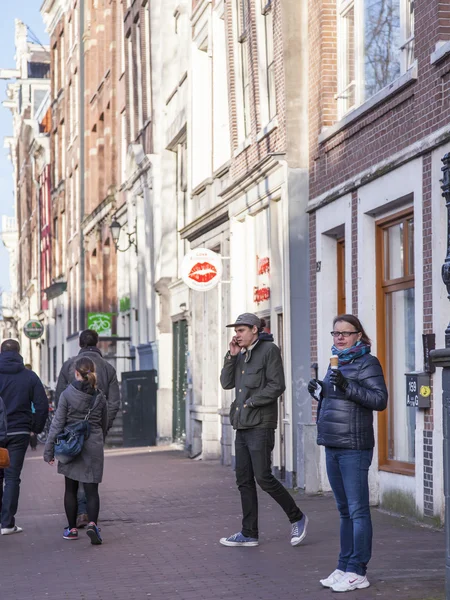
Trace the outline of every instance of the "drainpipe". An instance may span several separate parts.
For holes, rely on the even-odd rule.
[[[85,90],[85,66],[84,57],[85,45],[84,41],[85,25],[85,0],[80,0],[80,16],[79,21],[80,25],[79,40],[79,73],[80,83],[79,87],[80,123],[80,163],[79,167],[80,187],[80,234],[79,283],[80,295],[79,318],[79,329],[85,329],[87,325],[86,314],[85,295],[86,291],[85,280],[85,260],[84,237],[83,231],[81,225],[85,215],[85,106],[84,102]]]

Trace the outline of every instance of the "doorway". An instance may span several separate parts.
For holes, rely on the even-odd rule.
[[[188,336],[188,326],[186,320],[181,320],[173,323],[173,442],[185,442],[186,434],[186,400],[188,385],[187,374]]]

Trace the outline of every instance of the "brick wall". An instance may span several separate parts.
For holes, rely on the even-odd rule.
[[[251,121],[250,145],[236,156],[232,161],[230,172],[233,179],[238,179],[241,175],[251,173],[254,167],[270,153],[282,152],[286,151],[286,140],[285,91],[283,56],[282,15],[281,1],[273,0],[274,53],[275,63],[276,99],[278,127],[258,142],[256,137],[261,127],[265,125],[261,123],[259,107],[260,103],[260,92],[258,70],[257,71],[258,57],[256,11],[261,9],[261,4],[259,0],[248,0],[248,20],[246,27],[248,34],[247,42],[248,46],[248,63],[250,82],[250,99]],[[230,121],[232,152],[236,151],[239,145],[238,136],[238,113],[236,86],[236,75],[234,66],[239,58],[235,56],[232,17],[231,13],[234,3],[227,2],[225,6],[225,19],[228,47],[228,62]]]
[[[86,186],[85,219],[92,219],[101,206],[110,201],[119,186],[120,168],[119,155],[120,147],[117,141],[117,92],[120,74],[120,46],[116,38],[118,30],[118,20],[121,16],[120,0],[111,0],[107,2],[99,1],[95,8],[91,8],[86,26],[85,76],[86,80],[85,108],[86,122],[86,147],[85,180]],[[86,237],[86,300],[87,312],[98,311],[114,312],[117,307],[116,279],[113,275],[116,263],[116,253],[110,238],[109,226],[114,208],[109,204],[110,212]]]
[[[310,107],[311,177],[310,198],[316,197],[372,165],[377,163],[442,127],[448,124],[450,117],[450,102],[445,91],[450,79],[450,58],[445,59],[436,65],[430,64],[430,57],[439,39],[445,39],[448,22],[448,4],[434,0],[417,0],[416,5],[416,46],[415,53],[418,63],[418,80],[360,117],[324,143],[319,143],[318,137],[322,129],[335,121],[335,96],[338,84],[331,74],[336,71],[336,21],[332,8],[336,2],[310,0],[310,46],[312,50],[310,65],[311,98]]]

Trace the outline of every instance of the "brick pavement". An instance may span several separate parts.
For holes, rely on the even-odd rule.
[[[309,535],[301,546],[293,549],[289,543],[289,526],[280,508],[268,496],[262,495],[260,515],[261,543],[257,548],[225,548],[218,543],[218,537],[240,530],[240,505],[232,470],[217,464],[185,459],[180,451],[141,451],[135,453],[112,451],[106,459],[104,482],[101,487],[101,526],[105,542],[103,546],[93,547],[83,533],[76,542],[63,541],[63,479],[38,456],[30,454],[25,463],[18,523],[26,529],[23,534],[0,538],[0,600],[237,600],[326,600],[336,594],[320,587],[318,580],[334,569],[338,545],[338,522],[333,500],[329,496],[310,497],[297,493],[299,503],[310,519]],[[370,589],[349,593],[354,600],[442,600],[444,585],[444,536],[442,532],[419,526],[374,510],[374,555],[369,569]]]

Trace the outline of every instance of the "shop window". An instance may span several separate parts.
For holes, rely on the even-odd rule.
[[[415,371],[415,287],[414,264],[414,220],[412,211],[408,211],[398,215],[394,218],[377,222],[377,251],[378,263],[377,267],[378,287],[377,303],[378,343],[378,357],[382,363],[389,392],[388,408],[379,416],[379,461],[381,469],[414,475],[416,410],[407,406],[405,396],[405,372]]]

